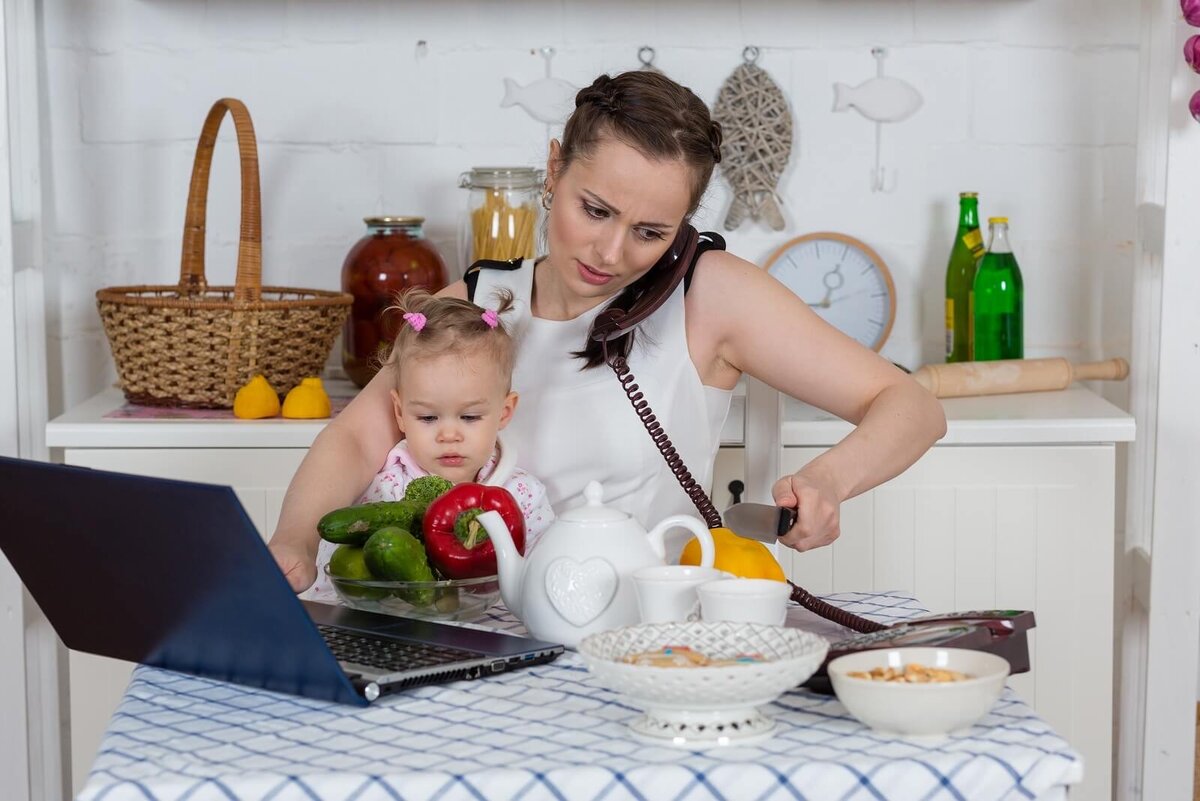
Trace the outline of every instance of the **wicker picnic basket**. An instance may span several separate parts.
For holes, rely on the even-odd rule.
[[[333,291],[262,286],[260,189],[256,140],[249,112],[241,101],[227,98],[216,101],[203,124],[196,152],[186,211],[179,284],[108,287],[97,292],[98,306],[126,398],[133,403],[158,406],[206,408],[231,408],[236,390],[256,374],[262,373],[278,392],[285,393],[307,376],[319,375],[352,301],[352,295]],[[206,203],[212,156],[217,134],[226,111],[232,116],[237,137],[241,168],[241,221],[235,286],[208,286],[205,274]]]

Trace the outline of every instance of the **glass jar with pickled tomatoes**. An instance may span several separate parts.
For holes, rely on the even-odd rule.
[[[378,370],[389,351],[401,322],[400,314],[386,310],[394,304],[397,294],[414,287],[421,287],[435,293],[447,284],[447,269],[437,250],[423,237],[423,216],[378,216],[364,218],[367,228],[365,235],[352,247],[343,264],[341,279],[342,289],[354,297],[353,305],[344,326],[342,361],[347,376],[360,387],[365,386]]]

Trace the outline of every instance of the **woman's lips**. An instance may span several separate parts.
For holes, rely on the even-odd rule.
[[[577,260],[578,271],[582,279],[587,283],[594,285],[602,285],[606,284],[612,280],[614,276],[596,271],[587,265]]]

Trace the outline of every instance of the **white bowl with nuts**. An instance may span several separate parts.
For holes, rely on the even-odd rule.
[[[1004,687],[1011,668],[1005,659],[989,653],[965,649],[929,647],[906,647],[863,651],[842,656],[829,662],[827,671],[836,695],[850,714],[869,727],[880,732],[908,737],[936,738],[969,728],[990,711]]]

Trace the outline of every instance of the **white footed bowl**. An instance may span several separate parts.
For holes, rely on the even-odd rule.
[[[677,622],[639,625],[593,634],[581,641],[578,650],[599,682],[647,713],[629,725],[641,739],[689,748],[742,744],[767,737],[775,723],[759,709],[808,679],[823,662],[829,645],[823,637],[802,630],[757,624],[721,622]],[[760,654],[769,661],[733,665],[678,668],[629,664],[619,661],[626,656],[657,650],[666,646],[686,646],[713,659],[728,659],[743,654]]]
[[[855,718],[875,730],[908,737],[935,738],[972,726],[991,710],[1003,689],[1010,670],[1008,662],[999,656],[975,650],[931,647],[903,647],[858,652],[833,659],[826,668],[834,690],[843,705]],[[849,677],[847,673],[885,667],[902,668],[909,663],[961,672],[973,677],[964,681],[919,683],[891,682]]]

